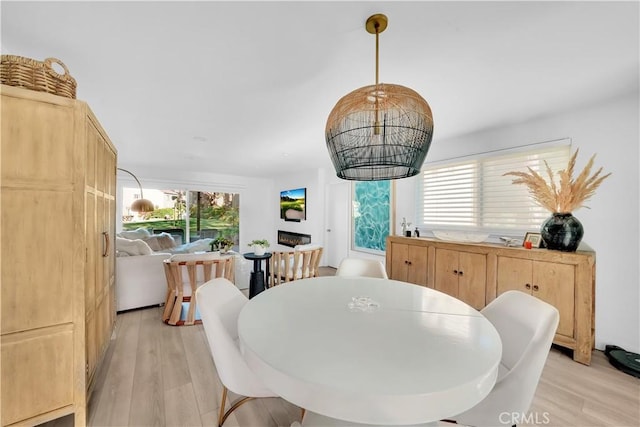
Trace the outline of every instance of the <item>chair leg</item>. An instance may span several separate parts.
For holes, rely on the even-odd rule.
[[[223,387],[223,391],[218,420],[218,427],[221,427],[223,423],[225,418],[223,418],[224,414],[224,410],[226,401],[227,393],[227,389],[224,385]]]
[[[178,292],[175,301],[174,305],[168,324],[172,325],[176,325],[180,320],[181,315],[182,311],[182,305],[184,298],[183,292]]]
[[[189,306],[186,318],[185,325],[193,325],[195,322],[195,313],[196,305],[195,292],[192,292],[189,303]]]
[[[303,421],[305,413],[306,413],[306,409],[305,408],[301,408],[301,422]]]
[[[256,399],[253,397],[245,397],[240,399],[231,406],[228,411],[224,412],[228,389],[223,385],[223,391],[222,400],[219,413],[218,422],[218,427],[222,427],[223,424],[230,414],[239,407],[250,400]]]
[[[164,322],[168,321],[171,315],[176,299],[176,295],[174,291],[172,290],[168,290],[163,313],[162,319]]]

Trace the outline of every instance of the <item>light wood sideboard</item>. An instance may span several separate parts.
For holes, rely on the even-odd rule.
[[[529,249],[485,243],[456,243],[427,238],[410,238],[390,235],[387,239],[386,262],[387,273],[390,278],[433,288],[456,297],[477,309],[481,309],[503,292],[514,289],[528,293],[555,306],[560,311],[560,321],[554,340],[555,344],[573,350],[573,360],[589,365],[594,341],[595,285],[595,253],[583,251],[570,253],[541,249]]]
[[[115,320],[115,265],[114,261],[116,150],[86,103],[58,96],[2,85],[0,89],[1,101],[1,253],[1,425],[35,425],[73,413],[75,426],[86,425],[87,406],[95,374],[109,344]]]

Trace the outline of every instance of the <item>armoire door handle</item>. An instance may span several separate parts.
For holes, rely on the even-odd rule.
[[[104,236],[104,241],[103,248],[104,248],[103,252],[102,257],[108,257],[110,249],[110,240],[109,233],[105,231],[106,232],[102,232],[103,238]]]

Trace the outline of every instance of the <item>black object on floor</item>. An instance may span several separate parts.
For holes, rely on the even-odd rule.
[[[629,352],[615,345],[605,345],[605,354],[608,358],[611,364],[618,369],[630,375],[640,378],[640,354]]]

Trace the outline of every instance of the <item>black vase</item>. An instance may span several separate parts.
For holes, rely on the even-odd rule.
[[[582,225],[579,220],[570,213],[554,213],[542,224],[541,231],[541,236],[545,244],[548,249],[570,252],[575,252],[584,234],[584,230]]]

